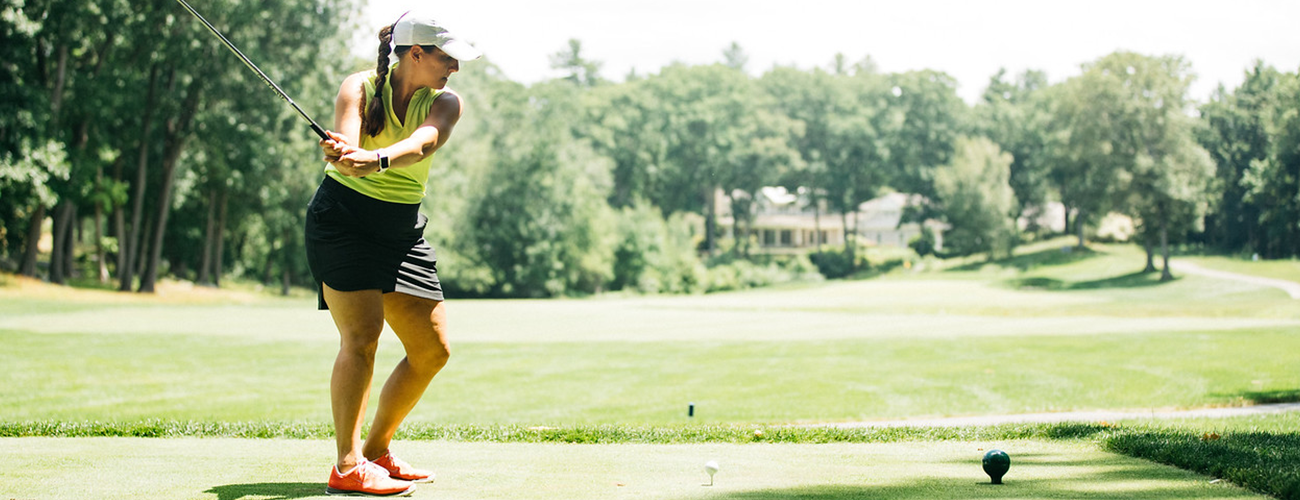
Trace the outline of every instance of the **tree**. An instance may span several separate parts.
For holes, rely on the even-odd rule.
[[[990,260],[1009,257],[1018,239],[1015,219],[1017,208],[1014,192],[1009,183],[1012,156],[1004,152],[993,142],[985,138],[963,138],[958,139],[951,163],[935,170],[933,202],[937,210],[951,227],[944,235],[944,247],[959,255],[986,251]]]
[[[793,191],[800,187],[809,188],[809,200],[815,211],[816,224],[820,226],[820,211],[822,203],[838,214],[845,236],[845,253],[852,260],[856,249],[856,216],[851,227],[849,214],[856,214],[860,204],[876,196],[889,181],[889,141],[898,128],[890,111],[890,86],[887,78],[867,69],[863,65],[851,72],[842,67],[832,74],[818,68],[807,72],[789,68],[776,68],[763,76],[761,82],[777,108],[802,126],[803,133],[793,138],[792,143],[803,161],[790,163],[792,167],[784,180],[787,187]]]
[[[1289,73],[1282,77],[1277,88],[1275,107],[1263,113],[1269,141],[1266,158],[1251,161],[1249,169],[1243,174],[1242,183],[1247,188],[1245,201],[1259,208],[1259,223],[1261,235],[1258,251],[1267,258],[1282,258],[1300,255],[1300,129],[1300,75]]]
[[[991,80],[974,112],[978,132],[998,144],[1002,150],[1012,155],[1009,182],[1016,196],[1017,204],[1016,218],[1027,214],[1030,221],[1036,220],[1039,213],[1047,205],[1050,188],[1048,180],[1049,162],[1047,128],[1050,118],[1046,100],[1047,76],[1044,72],[1030,70],[1021,74],[1013,81],[1006,81],[1006,70],[1000,70]]]
[[[934,169],[949,163],[958,137],[964,135],[969,126],[966,114],[967,107],[956,94],[957,81],[945,73],[928,70],[891,75],[890,80],[893,85],[889,111],[891,131],[888,142],[889,162],[891,167],[890,184],[897,190],[929,197],[932,193]]]
[[[1220,85],[1208,102],[1199,108],[1204,126],[1199,128],[1198,141],[1210,154],[1216,165],[1219,194],[1213,211],[1206,219],[1206,232],[1211,244],[1230,252],[1257,251],[1261,244],[1260,207],[1246,201],[1250,187],[1243,181],[1253,162],[1265,159],[1269,153],[1269,139],[1265,115],[1276,107],[1276,91],[1282,77],[1279,72],[1257,60],[1253,68],[1246,72],[1244,82],[1231,93]]]
[[[665,68],[660,74],[645,80],[646,88],[663,113],[665,143],[662,182],[658,183],[649,200],[667,213],[682,211],[702,213],[705,218],[705,252],[713,256],[717,251],[716,195],[736,154],[749,143],[746,129],[756,125],[756,109],[750,105],[754,95],[753,83],[744,73],[720,64],[688,67],[679,64]]]
[[[1123,101],[1123,88],[1122,77],[1095,65],[1085,65],[1083,73],[1051,88],[1049,97],[1051,120],[1048,125],[1049,178],[1056,188],[1067,215],[1074,212],[1073,229],[1077,235],[1077,247],[1085,247],[1084,228],[1089,218],[1099,218],[1112,209],[1115,200],[1111,193],[1126,165],[1123,157],[1114,153],[1116,133],[1124,127],[1119,117],[1107,108]]]
[[[602,82],[599,72],[602,65],[602,62],[586,59],[582,53],[582,41],[575,39],[570,39],[566,48],[550,56],[551,68],[563,71],[567,74],[564,78],[577,85],[587,87],[595,86]]]
[[[522,297],[550,297],[572,292],[596,293],[612,276],[612,214],[605,200],[609,189],[608,164],[582,143],[572,140],[569,121],[579,115],[571,83],[563,81],[537,86],[529,96],[517,96],[535,104],[515,126],[517,131],[508,146],[493,149],[490,166],[470,200],[463,226],[466,236],[461,243],[464,254],[473,256],[491,272],[490,293],[497,296]]]
[[[1195,143],[1193,135],[1194,119],[1189,116],[1188,88],[1191,80],[1190,67],[1180,56],[1151,57],[1128,52],[1117,52],[1095,62],[1086,72],[1099,76],[1109,98],[1090,102],[1085,113],[1100,117],[1111,124],[1110,129],[1097,131],[1105,161],[1115,169],[1116,181],[1110,192],[1115,199],[1113,206],[1134,218],[1144,234],[1144,243],[1150,256],[1153,250],[1153,239],[1159,239],[1165,263],[1162,280],[1172,279],[1168,266],[1168,243],[1171,234],[1185,234],[1203,214],[1213,173],[1213,165],[1205,151]]]
[[[637,200],[660,201],[655,198],[661,184],[666,181],[664,168],[668,145],[667,126],[668,114],[664,109],[666,105],[655,98],[645,79],[616,85],[606,86],[595,89],[587,96],[589,100],[584,108],[587,118],[576,125],[578,137],[589,140],[596,150],[613,161],[613,187],[608,202],[615,208],[631,207]]]
[[[745,71],[749,58],[748,54],[744,51],[738,43],[733,41],[729,47],[723,52],[723,64],[736,70]]]

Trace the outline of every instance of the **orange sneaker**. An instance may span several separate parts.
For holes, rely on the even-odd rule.
[[[386,452],[385,455],[373,461],[377,465],[381,466],[388,471],[390,476],[394,478],[419,483],[426,483],[434,481],[434,472],[425,470],[418,469],[403,461],[393,456],[390,452]]]
[[[337,466],[333,467],[326,489],[326,493],[332,495],[392,496],[406,496],[412,494],[416,488],[415,484],[409,481],[391,478],[384,468],[370,461],[363,461],[346,474],[342,474],[338,471]]]

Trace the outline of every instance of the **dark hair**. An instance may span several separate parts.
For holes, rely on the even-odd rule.
[[[375,81],[375,93],[363,110],[362,115],[362,133],[373,137],[381,133],[385,125],[384,106],[382,98],[383,88],[387,80],[389,68],[390,44],[392,37],[393,25],[382,27],[378,35],[380,43],[378,50],[377,69],[377,77]]]
[[[411,45],[398,46],[390,50],[390,46],[394,25],[382,27],[378,34],[379,42],[375,86],[375,93],[367,104],[363,99],[362,122],[362,133],[373,137],[379,135],[383,130],[386,122],[384,110],[385,108],[382,97],[384,87],[388,78],[390,53],[395,53],[399,58],[406,54],[411,49]],[[434,47],[420,45],[425,52],[431,52]]]

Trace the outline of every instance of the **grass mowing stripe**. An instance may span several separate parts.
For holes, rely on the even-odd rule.
[[[1073,337],[826,340],[795,342],[590,342],[527,344],[467,343],[454,347],[455,355],[407,421],[451,425],[702,425],[812,423],[961,415],[1009,414],[1090,409],[1192,407],[1238,404],[1261,397],[1291,396],[1300,381],[1294,370],[1300,337],[1286,327],[1200,333],[1159,333]],[[83,334],[37,334],[0,330],[0,409],[0,421],[133,421],[154,418],[178,421],[329,421],[328,382],[337,342],[286,341],[198,336]],[[376,387],[400,356],[400,347],[382,345],[377,363]],[[696,416],[687,420],[689,402],[696,403]]]

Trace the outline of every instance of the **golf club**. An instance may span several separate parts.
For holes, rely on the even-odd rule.
[[[312,129],[323,141],[330,138],[321,127],[290,98],[287,94],[240,51],[210,23],[184,0],[176,0],[199,20],[235,54],[241,59],[244,64],[258,74],[264,82],[276,92],[280,97],[286,101],[305,119],[309,122]]]

